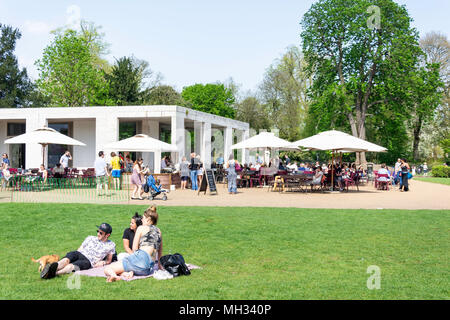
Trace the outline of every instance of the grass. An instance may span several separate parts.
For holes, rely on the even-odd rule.
[[[324,209],[200,207],[159,207],[160,220],[158,225],[163,232],[164,254],[180,252],[187,262],[201,266],[202,270],[193,270],[191,275],[163,281],[150,279],[107,284],[104,278],[80,277],[80,289],[71,289],[67,284],[75,279],[68,275],[49,280],[40,280],[36,263],[31,262],[30,258],[52,253],[63,255],[79,246],[86,236],[95,234],[97,224],[108,221],[114,229],[111,238],[122,250],[121,236],[135,210],[143,213],[144,206],[73,204],[29,204],[8,203],[0,205],[0,284],[0,299],[54,299],[59,300],[96,299],[169,299],[173,300],[228,299],[264,300],[319,299],[449,299],[449,211],[365,210],[330,210]],[[381,290],[369,290],[366,285],[368,277],[367,267],[377,265],[381,271]]]
[[[426,182],[428,182],[442,184],[446,185],[450,185],[450,178],[445,178],[431,177],[427,177],[421,176],[423,177],[416,177],[413,179]]]

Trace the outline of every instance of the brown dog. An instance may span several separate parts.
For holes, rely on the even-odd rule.
[[[59,261],[59,255],[54,254],[52,255],[45,255],[36,260],[37,259],[32,258],[30,259],[34,262],[39,262],[40,265],[38,270],[41,272],[45,266],[47,264],[57,262]]]

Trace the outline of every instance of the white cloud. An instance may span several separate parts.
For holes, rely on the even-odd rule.
[[[49,24],[45,22],[41,21],[36,21],[26,20],[24,26],[24,30],[28,33],[34,34],[37,35],[42,35],[47,34],[52,30],[52,26]]]
[[[72,5],[68,7],[67,6],[66,13],[69,14],[69,15],[66,21],[66,26],[67,24],[69,28],[76,30],[80,29],[79,28],[81,17],[81,10],[79,6],[75,5]]]

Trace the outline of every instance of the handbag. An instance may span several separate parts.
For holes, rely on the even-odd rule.
[[[159,263],[160,263],[162,267],[175,277],[182,275],[190,275],[191,273],[186,264],[184,259],[182,255],[178,253],[176,253],[172,255],[171,254],[163,256],[159,259]]]

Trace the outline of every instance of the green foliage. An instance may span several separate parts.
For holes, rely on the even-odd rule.
[[[62,33],[57,34],[51,44],[44,49],[43,57],[36,62],[40,75],[36,83],[41,92],[50,99],[50,106],[61,106],[68,107],[81,106],[104,105],[112,104],[108,97],[108,88],[101,71],[97,70],[93,63],[93,57],[89,47],[85,40],[72,30],[69,30]]]
[[[432,175],[433,177],[450,178],[450,168],[449,166],[439,165],[437,166],[433,166],[432,169]]]
[[[182,98],[180,93],[178,92],[172,87],[168,85],[159,85],[149,89],[147,95],[145,99],[146,103],[153,105],[175,105],[184,106],[186,103]]]
[[[271,123],[267,109],[262,105],[256,97],[250,96],[247,97],[236,105],[236,119],[241,121],[248,122],[251,128],[257,131],[261,129],[271,129]]]
[[[113,104],[121,106],[124,105],[134,105],[139,104],[142,100],[143,94],[141,88],[145,70],[142,65],[137,64],[132,58],[126,57],[122,57],[115,62],[111,69],[111,72],[104,75],[109,87],[109,97],[113,102]]]
[[[208,113],[230,118],[235,118],[235,110],[233,106],[235,99],[231,89],[226,88],[224,84],[197,84],[183,88],[181,95],[183,99],[187,102],[187,105],[193,109]]]
[[[265,73],[263,82],[260,87],[262,100],[269,117],[275,128],[279,129],[279,137],[292,141],[299,139],[308,106],[308,100],[306,96],[307,87],[309,86],[310,80],[305,71],[306,68],[302,53],[297,47],[291,46],[283,56],[272,64]]]
[[[444,152],[444,156],[445,162],[447,165],[450,165],[450,139],[443,139],[440,143],[440,145],[442,148]]]
[[[413,110],[412,108],[413,116],[413,136],[414,140],[413,147],[413,152],[414,160],[419,160],[419,149],[420,135],[422,131],[422,127],[429,122],[432,121],[436,113],[438,107],[441,103],[443,97],[442,92],[444,84],[440,79],[439,68],[439,64],[427,64],[426,67],[421,67],[409,78],[410,82]]]
[[[303,49],[307,67],[314,80],[309,92],[312,101],[307,118],[305,133],[312,134],[331,128],[342,129],[364,139],[369,138],[372,142],[385,141],[389,150],[395,153],[405,153],[400,146],[408,144],[408,140],[394,141],[398,137],[386,137],[386,131],[394,133],[400,131],[400,138],[406,139],[405,131],[406,119],[411,116],[412,101],[410,77],[416,74],[418,62],[422,53],[418,43],[418,32],[410,26],[411,20],[405,7],[397,4],[391,0],[319,0],[313,4],[301,21]],[[369,28],[368,23],[372,14],[366,11],[373,4],[380,8],[380,28]],[[390,121],[399,114],[398,120]],[[385,160],[389,158],[381,155]]]
[[[17,40],[21,39],[21,34],[19,30],[7,25],[2,25],[0,22],[0,108],[9,108],[26,107],[30,105],[30,95],[33,90],[32,83],[28,78],[26,69],[19,70],[18,62],[14,52]]]

